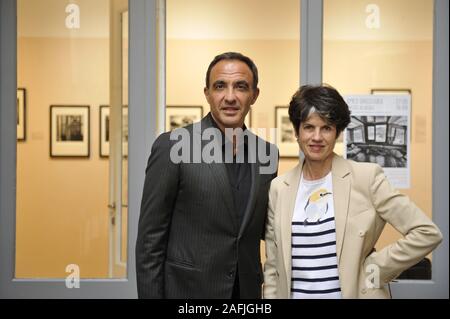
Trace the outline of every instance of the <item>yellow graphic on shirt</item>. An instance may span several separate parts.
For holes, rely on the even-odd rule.
[[[318,190],[317,190],[310,195],[304,209],[305,211],[306,217],[304,221],[305,225],[309,223],[319,222],[324,216],[328,211],[328,198],[332,193],[323,188]]]

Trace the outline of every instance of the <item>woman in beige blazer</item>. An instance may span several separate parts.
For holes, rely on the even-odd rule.
[[[303,86],[294,94],[289,107],[289,116],[295,130],[300,148],[303,154],[298,165],[293,169],[272,181],[269,193],[268,217],[265,234],[266,250],[266,262],[264,268],[264,298],[390,298],[388,283],[428,254],[441,242],[442,236],[438,228],[410,199],[393,188],[377,164],[353,162],[336,155],[333,151],[337,138],[350,122],[350,110],[342,97],[333,87],[322,85],[318,86]],[[402,234],[403,238],[376,252],[374,247],[387,221]]]

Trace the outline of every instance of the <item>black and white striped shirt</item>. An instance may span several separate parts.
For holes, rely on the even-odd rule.
[[[291,298],[327,298],[340,299],[341,295],[336,250],[336,236],[332,187],[331,171],[327,176],[319,180],[311,181],[304,180],[302,176],[297,195],[292,224],[292,275]]]

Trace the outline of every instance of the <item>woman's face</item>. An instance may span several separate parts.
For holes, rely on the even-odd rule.
[[[333,158],[333,150],[336,142],[337,136],[336,126],[326,123],[317,113],[313,113],[306,119],[308,120],[302,122],[299,127],[298,138],[299,145],[305,156],[306,160],[317,162],[324,162]]]

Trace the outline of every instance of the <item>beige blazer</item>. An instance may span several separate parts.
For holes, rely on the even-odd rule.
[[[359,163],[345,159],[335,154],[332,163],[332,173],[336,231],[336,242],[338,266],[342,298],[390,298],[388,283],[402,272],[418,262],[435,248],[442,241],[442,235],[434,223],[406,196],[401,194],[390,185],[379,165],[368,163]],[[290,298],[291,282],[291,223],[303,164],[301,160],[295,168],[273,180],[270,186],[268,216],[265,233],[266,251],[266,262],[264,268],[264,281],[263,294],[264,298]],[[401,233],[404,237],[375,253],[373,249],[387,221],[390,224]]]

